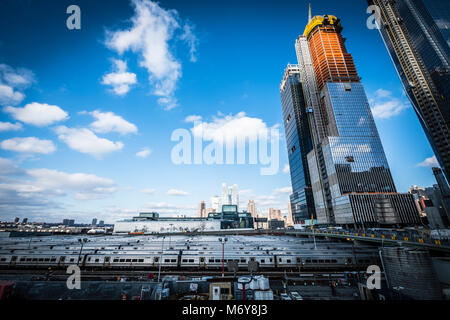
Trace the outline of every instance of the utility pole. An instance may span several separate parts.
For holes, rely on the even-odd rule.
[[[164,243],[165,236],[163,236],[162,241],[162,247],[161,251],[159,264],[158,279],[158,283],[160,282],[160,278],[161,268],[163,255]]]
[[[388,274],[387,276],[386,271],[383,258],[382,254],[382,250],[379,250],[379,255],[381,262],[383,270],[383,271],[385,278],[388,290],[390,287],[390,282],[389,284]]]
[[[171,246],[171,234],[173,231],[173,224],[170,224],[171,228],[171,233],[169,235],[169,250]]]
[[[77,265],[79,265],[80,261],[80,259],[82,251],[84,244],[85,243],[86,243],[88,239],[86,238],[83,239],[79,238],[78,240],[81,244],[81,246],[78,258]]]
[[[221,241],[222,247],[222,278],[224,278],[224,249],[225,241],[226,243],[228,239],[226,238],[219,238],[220,243]]]
[[[314,225],[313,214],[311,217],[311,227],[313,232],[314,248],[317,249],[316,245],[315,232]]]

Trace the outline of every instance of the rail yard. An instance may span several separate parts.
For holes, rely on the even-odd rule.
[[[76,299],[78,293],[65,287],[70,275],[69,269],[74,267],[79,270],[83,290],[91,291],[95,289],[101,299],[117,298],[117,290],[121,291],[124,299],[213,299],[213,290],[226,291],[230,294],[217,296],[219,300],[226,299],[283,300],[300,299],[358,299],[366,294],[362,286],[370,275],[366,272],[370,266],[383,266],[381,249],[376,243],[371,243],[306,236],[238,234],[208,235],[167,235],[62,235],[27,237],[2,237],[0,244],[0,277],[6,285],[13,286],[19,298]],[[380,274],[384,287],[387,281],[385,274]],[[410,248],[405,254],[419,249]],[[390,265],[397,263],[386,261]]]

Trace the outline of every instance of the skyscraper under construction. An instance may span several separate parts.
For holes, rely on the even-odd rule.
[[[310,130],[308,137],[312,140],[312,149],[308,151],[306,158],[312,192],[318,224],[337,224],[353,226],[414,224],[419,222],[419,215],[411,195],[397,193],[365,92],[364,88],[360,81],[352,56],[347,52],[341,32],[342,28],[339,18],[331,15],[310,17],[303,34],[296,41],[295,47],[297,54],[302,93],[298,98],[304,99],[304,115],[307,119]],[[301,152],[306,149],[295,145],[295,141],[288,139],[288,150]],[[291,115],[284,112],[285,122]],[[284,111],[289,109],[283,106]]]

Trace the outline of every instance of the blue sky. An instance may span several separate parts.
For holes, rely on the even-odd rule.
[[[249,199],[255,199],[259,211],[265,214],[270,206],[287,212],[290,178],[283,170],[288,161],[284,136],[280,140],[279,174],[266,176],[260,175],[260,165],[175,165],[171,159],[171,150],[177,143],[170,140],[172,132],[179,128],[191,129],[193,125],[185,119],[194,115],[201,118],[213,135],[225,128],[233,129],[264,130],[278,126],[283,134],[279,86],[286,63],[296,63],[294,44],[296,37],[303,32],[307,17],[308,1],[160,1],[158,5],[149,1],[136,0],[137,7],[129,1],[36,1],[6,0],[0,4],[0,220],[27,216],[33,220],[60,221],[65,217],[87,222],[96,217],[110,223],[143,210],[154,210],[167,214],[195,214],[197,203],[221,192],[221,183],[238,184],[244,208]],[[367,29],[366,1],[330,1],[312,1],[313,14],[334,14],[342,20],[347,49],[353,56],[373,109],[376,122],[398,190],[405,193],[412,184],[427,186],[435,183],[430,167],[418,165],[426,161],[431,164],[433,154],[414,112],[406,98],[395,70],[377,30]],[[81,30],[68,30],[66,7],[75,3],[81,8]]]

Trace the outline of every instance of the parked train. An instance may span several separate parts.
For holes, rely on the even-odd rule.
[[[157,252],[148,253],[144,250],[122,251],[109,252],[105,250],[80,253],[76,251],[57,252],[45,251],[38,253],[32,252],[0,253],[0,268],[65,268],[70,265],[76,264],[82,268],[91,269],[132,269],[149,270],[159,268],[160,264],[164,269],[200,270],[222,269],[222,256],[221,252],[210,252],[201,254],[195,251],[171,250],[163,253]],[[238,266],[240,270],[247,270],[250,262],[256,262],[259,269],[264,270],[284,269],[282,270],[333,269],[364,268],[370,265],[379,263],[377,254],[372,250],[365,250],[358,252],[331,250],[317,250],[313,252],[289,253],[283,252],[268,252],[249,251],[247,255],[242,252],[226,253],[223,262],[226,268],[229,262],[234,261]]]
[[[93,236],[85,241],[72,237],[58,237],[34,239],[20,238],[10,239],[0,242],[0,268],[58,269],[62,269],[75,264],[84,269],[121,269],[154,270],[159,268],[185,270],[222,270],[222,247],[217,238],[212,236],[196,237],[175,237],[164,240],[160,237],[103,237]],[[366,245],[355,246],[349,243],[333,243],[317,239],[315,245],[312,239],[300,239],[289,237],[276,237],[266,236],[262,237],[228,236],[229,240],[225,247],[223,264],[226,269],[229,264],[237,265],[240,270],[247,271],[250,263],[257,266],[261,270],[326,270],[363,269],[370,265],[379,265],[377,248]]]

